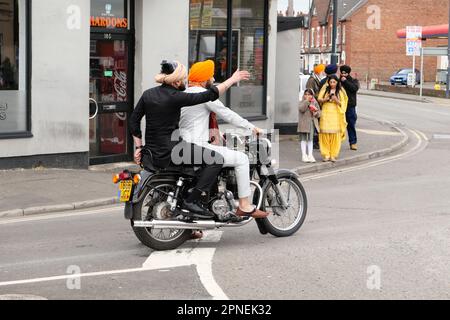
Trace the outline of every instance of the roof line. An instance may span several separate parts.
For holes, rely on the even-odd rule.
[[[340,21],[344,21],[350,17],[363,6],[369,1],[367,0],[361,0],[350,10],[341,18],[340,17]]]

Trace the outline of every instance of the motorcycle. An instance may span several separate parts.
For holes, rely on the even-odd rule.
[[[119,183],[120,195],[120,201],[125,203],[124,217],[130,221],[133,230],[137,238],[145,245],[157,251],[176,249],[191,238],[193,231],[212,230],[222,228],[242,227],[255,220],[261,234],[265,235],[270,234],[277,237],[287,237],[296,233],[304,223],[307,212],[307,198],[305,190],[296,174],[288,170],[275,170],[276,161],[271,158],[272,148],[271,138],[245,137],[245,142],[238,136],[232,136],[233,149],[237,150],[240,142],[249,156],[253,190],[253,203],[260,209],[269,213],[268,217],[264,219],[243,218],[235,215],[238,205],[238,197],[236,176],[233,168],[224,168],[218,177],[212,192],[203,197],[202,201],[215,216],[209,220],[199,219],[182,210],[181,204],[186,195],[194,186],[197,168],[188,166],[178,166],[160,170],[151,165],[151,153],[147,150],[146,156],[149,160],[142,171],[138,173],[126,170],[114,177],[114,183]]]

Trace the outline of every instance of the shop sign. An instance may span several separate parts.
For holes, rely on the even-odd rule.
[[[110,28],[115,28],[124,29],[128,28],[128,19],[126,18],[118,18],[112,17],[114,18],[106,17],[93,17],[95,16],[91,17],[90,22],[91,27]]]
[[[109,28],[113,28],[124,29],[128,28],[128,19],[124,15],[123,0],[120,7],[117,1],[111,0],[103,5],[100,1],[94,2],[95,7],[90,9],[93,14],[90,18],[90,27]]]

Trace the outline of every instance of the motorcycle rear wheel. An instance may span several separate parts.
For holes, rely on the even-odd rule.
[[[141,228],[134,227],[133,224],[136,221],[149,221],[160,218],[154,215],[161,213],[159,211],[165,211],[168,213],[164,202],[167,201],[167,193],[175,190],[175,185],[167,184],[163,184],[161,185],[155,185],[151,186],[145,191],[145,195],[142,200],[134,206],[132,225],[133,230],[137,238],[146,246],[157,251],[174,250],[191,238],[192,234],[192,230],[170,229],[163,229]],[[173,217],[168,216],[167,219],[171,219]]]

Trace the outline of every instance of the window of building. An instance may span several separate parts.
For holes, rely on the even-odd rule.
[[[305,31],[305,38],[306,36],[305,43],[306,43],[305,47],[309,49],[310,47],[310,33],[308,29],[306,30]]]
[[[312,28],[311,31],[311,47],[315,47],[315,28]]]
[[[91,2],[91,7],[90,26],[93,28],[122,29],[129,29],[130,25],[128,15],[128,1],[124,0],[96,0]]]
[[[328,30],[326,26],[324,28],[323,26],[322,42],[322,46],[325,47],[327,46],[328,36],[328,32],[327,32]]]
[[[30,106],[28,94],[29,94],[30,81],[28,73],[27,57],[28,37],[29,32],[27,29],[29,25],[27,16],[28,0],[4,0],[0,2],[0,138],[19,137],[31,136]]]
[[[344,25],[346,24],[342,25],[342,43],[345,44],[346,42],[346,25]]]
[[[320,38],[321,32],[321,28],[320,25],[317,29],[317,41],[316,45],[319,49],[320,45]]]
[[[329,45],[332,46],[333,38],[333,25],[331,25],[329,29],[330,31],[330,41]]]
[[[341,44],[341,37],[340,39],[341,32],[341,28],[340,24],[337,28],[337,42],[335,43],[340,44]]]
[[[304,29],[301,29],[300,34],[300,42],[301,48],[304,48]]]
[[[222,82],[232,75],[237,69],[248,70],[251,74],[251,79],[232,88],[228,94],[221,98],[222,102],[243,116],[248,117],[260,116],[266,114],[266,101],[265,97],[266,85],[266,68],[267,60],[266,56],[268,15],[268,1],[248,0],[190,0],[190,23],[189,64],[209,59],[214,61],[216,65],[215,78],[218,83]]]

